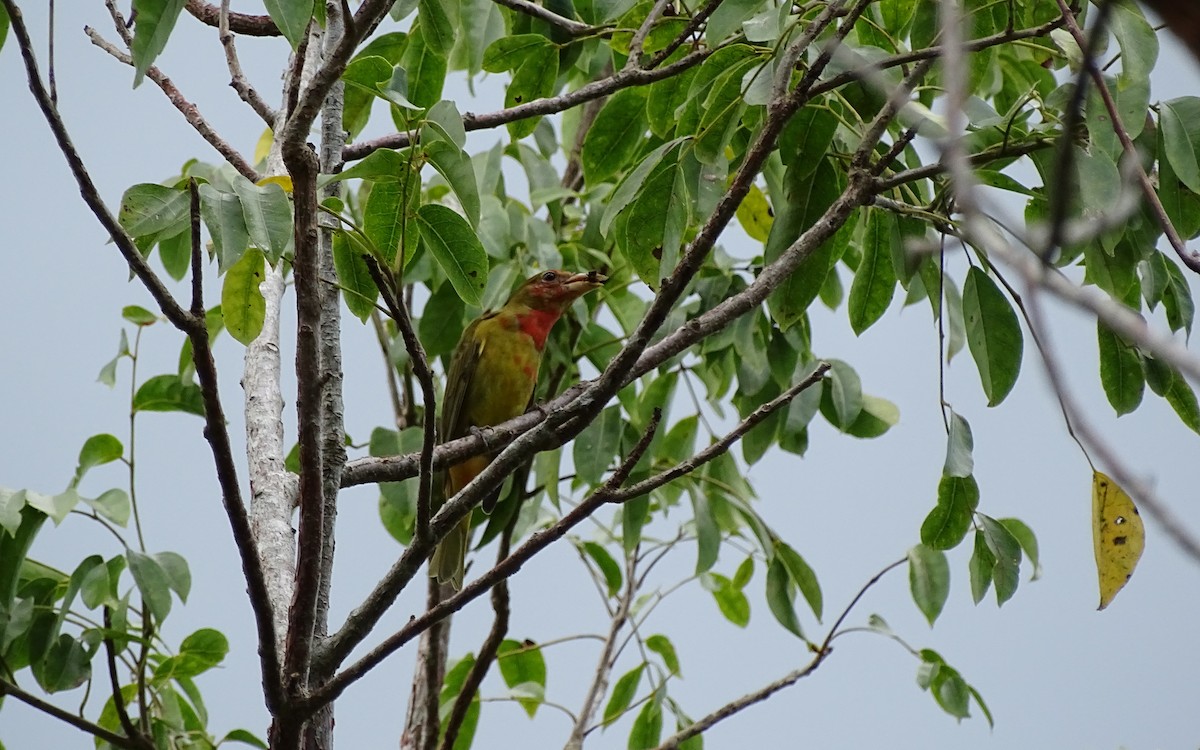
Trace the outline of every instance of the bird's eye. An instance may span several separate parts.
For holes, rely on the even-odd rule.
[[[551,282],[555,281],[557,277],[555,271],[548,271],[541,276],[543,282]]]

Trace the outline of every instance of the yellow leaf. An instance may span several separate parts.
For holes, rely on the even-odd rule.
[[[255,147],[253,159],[254,163],[258,164],[266,159],[273,143],[273,132],[271,128],[266,128],[260,137]]]
[[[1131,576],[1143,552],[1145,543],[1145,529],[1137,508],[1128,494],[1105,474],[1096,471],[1093,480],[1093,529],[1095,553],[1100,589],[1100,603],[1098,609],[1103,610],[1125,585]]]
[[[751,185],[749,191],[737,209],[736,215],[743,228],[751,238],[763,242],[767,240],[773,220],[772,210],[764,194],[757,185]]]
[[[284,192],[290,195],[293,191],[293,184],[290,176],[286,175],[280,175],[263,178],[259,180],[256,184],[260,186],[264,186],[270,184],[276,184],[280,185]]]

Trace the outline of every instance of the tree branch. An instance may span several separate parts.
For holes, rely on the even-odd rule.
[[[608,78],[586,84],[578,89],[555,96],[538,99],[509,108],[483,114],[465,113],[463,117],[464,128],[468,131],[488,129],[527,118],[561,112],[583,103],[609,95],[621,89],[646,84],[671,77],[702,62],[716,50],[697,50],[665,67],[651,70],[633,69],[621,71]],[[382,137],[348,145],[342,154],[347,162],[360,159],[381,148],[402,148],[412,144],[408,133],[395,133]]]
[[[264,121],[268,127],[273,127],[278,115],[271,106],[267,104],[249,82],[241,66],[237,53],[234,34],[230,30],[229,0],[221,0],[218,18],[219,39],[224,49],[228,68],[231,78],[230,85],[244,102],[252,108]]]
[[[468,711],[508,631],[510,612],[510,599],[506,581],[501,581],[492,589],[491,598],[494,615],[492,627],[480,648],[475,662],[465,680],[445,725],[443,738],[439,746],[441,750],[452,750]],[[514,513],[501,535],[497,553],[497,565],[509,555],[512,536],[519,516]]]
[[[229,25],[231,30],[236,33],[248,36],[282,36],[280,32],[270,17],[265,15],[254,15],[238,13],[230,13],[229,18]],[[218,27],[220,22],[220,8],[200,0],[187,0],[186,8],[193,17],[209,26]]]
[[[431,515],[433,464],[433,455],[437,437],[436,430],[436,395],[432,372],[424,349],[416,333],[406,307],[399,298],[397,291],[385,276],[377,261],[369,256],[364,256],[369,273],[384,299],[386,305],[403,338],[414,373],[422,390],[423,404],[423,442],[420,454],[418,476],[418,496],[414,534],[414,540],[426,541],[429,535],[429,523]]]
[[[595,33],[599,28],[560,15],[540,5],[524,0],[493,0],[498,4],[520,13],[545,22],[564,31],[573,37],[587,36]]]
[[[6,679],[0,678],[0,696],[9,695],[31,707],[85,732],[116,747],[131,750],[146,750],[146,746],[136,739],[116,734],[89,721],[28,693]],[[13,7],[7,7],[11,19]]]

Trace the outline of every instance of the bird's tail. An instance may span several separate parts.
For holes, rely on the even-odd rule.
[[[465,568],[465,559],[470,533],[470,516],[468,515],[446,535],[436,548],[430,560],[430,575],[442,584],[449,583],[457,592],[462,587]]]

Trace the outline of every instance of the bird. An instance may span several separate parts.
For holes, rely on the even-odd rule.
[[[448,441],[495,426],[524,413],[531,402],[542,354],[551,329],[568,307],[579,297],[601,286],[607,278],[597,271],[574,273],[561,270],[546,270],[525,280],[501,308],[485,313],[467,325],[454,351],[446,377],[440,424],[441,441]],[[440,541],[430,558],[430,575],[442,584],[449,583],[456,591],[461,589],[470,534],[470,513]],[[493,457],[481,454],[446,469],[435,504],[438,508],[486,468]]]

